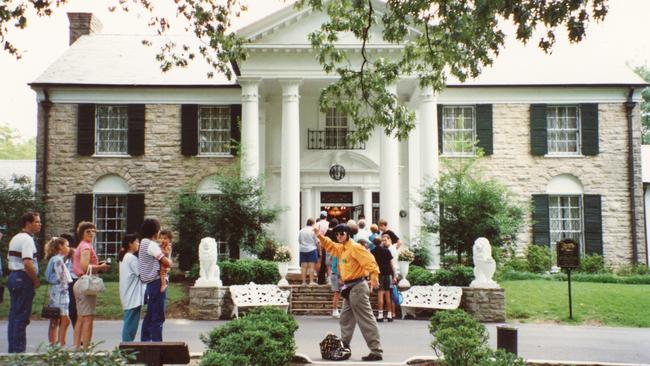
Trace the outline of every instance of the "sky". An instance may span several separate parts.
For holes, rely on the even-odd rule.
[[[68,23],[66,12],[93,12],[103,24],[103,34],[148,34],[152,32],[147,26],[148,13],[133,9],[127,13],[120,11],[108,12],[109,4],[115,4],[118,0],[72,0],[66,5],[56,10],[53,16],[41,18],[35,16],[29,19],[28,27],[23,30],[11,30],[8,38],[22,51],[23,57],[19,60],[0,49],[0,123],[18,130],[24,139],[36,135],[36,95],[27,84],[35,79],[68,48]],[[650,64],[650,40],[647,27],[650,10],[650,0],[609,0],[610,8],[604,23],[589,23],[586,40],[576,45],[571,45],[563,39],[559,39],[554,52],[577,47],[584,47],[603,51],[598,53],[616,63],[625,63],[635,66]],[[235,27],[246,25],[275,11],[292,2],[285,0],[244,0],[249,9],[235,23]],[[165,3],[174,4],[171,0],[166,2],[160,1],[152,2],[158,6]],[[174,8],[168,8],[161,11],[171,14]],[[177,28],[172,33],[179,33],[181,28]]]

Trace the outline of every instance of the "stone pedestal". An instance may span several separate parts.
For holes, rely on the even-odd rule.
[[[491,289],[463,287],[463,291],[460,308],[471,314],[481,322],[503,322],[506,320],[505,307],[505,297],[504,290],[500,288]]]
[[[221,286],[219,287],[190,287],[189,292],[189,318],[196,320],[208,320],[231,319],[233,306],[228,286]]]

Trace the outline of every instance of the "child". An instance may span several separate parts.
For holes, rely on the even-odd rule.
[[[131,342],[135,339],[140,319],[141,308],[143,303],[144,293],[144,285],[139,279],[138,258],[139,242],[136,236],[132,234],[128,234],[123,238],[120,251],[118,255],[118,261],[121,262],[119,268],[119,282],[120,298],[124,312],[122,336],[122,342]]]
[[[160,248],[162,252],[167,258],[171,258],[172,244],[173,235],[171,231],[167,229],[161,231],[159,237],[160,244]],[[170,270],[170,267],[165,265],[161,261],[160,269],[160,273],[161,285],[160,292],[163,293],[169,285],[169,280],[167,276]]]
[[[392,255],[383,236],[379,244],[379,238],[375,238],[376,246],[372,252],[371,252],[375,258],[380,270],[379,279],[377,322],[383,322],[384,302],[386,303],[387,317],[388,322],[393,322],[391,303],[390,290],[394,273],[394,268],[392,262]],[[390,238],[386,235],[386,236],[390,242]]]
[[[57,319],[50,319],[48,335],[49,343],[54,344],[58,342],[61,346],[65,345],[67,329],[70,323],[69,314],[69,289],[68,285],[72,282],[72,278],[68,269],[65,263],[65,258],[69,252],[69,244],[67,240],[55,237],[46,244],[46,259],[50,259],[49,260],[45,275],[46,279],[51,285],[49,289],[49,306],[61,309],[61,316]]]

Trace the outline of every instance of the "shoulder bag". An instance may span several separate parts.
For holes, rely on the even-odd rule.
[[[53,307],[48,305],[50,303],[47,301],[48,295],[48,291],[49,285],[48,285],[45,290],[43,305],[41,313],[41,318],[50,319],[57,319],[61,317],[61,309],[57,307]]]
[[[89,264],[86,274],[82,275],[78,280],[79,290],[86,296],[96,296],[100,292],[104,290],[104,284],[102,279],[98,276],[92,274],[91,265]]]

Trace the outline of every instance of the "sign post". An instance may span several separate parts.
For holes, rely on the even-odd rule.
[[[580,257],[579,246],[573,239],[564,239],[556,243],[557,259],[557,266],[567,271],[568,279],[568,289],[569,311],[569,318],[573,320],[572,313],[572,302],[571,279],[571,270],[579,267]]]

